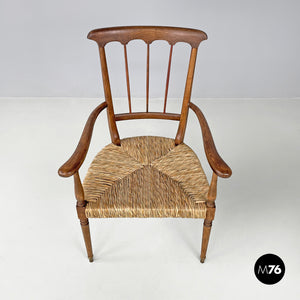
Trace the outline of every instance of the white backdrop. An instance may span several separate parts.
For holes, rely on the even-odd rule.
[[[173,1],[165,0],[140,1],[136,0],[118,1],[105,1],[87,0],[83,1],[59,0],[46,1],[30,0],[0,0],[0,97],[15,96],[36,96],[97,97],[102,94],[102,88],[99,83],[100,75],[99,61],[96,44],[86,39],[87,32],[95,28],[120,25],[165,25],[198,28],[207,32],[209,39],[201,44],[193,93],[194,97],[274,97],[283,98],[300,96],[300,71],[299,55],[300,51],[299,34],[300,24],[299,20],[300,2],[296,0],[252,0],[245,1],[231,0],[227,1],[219,0],[206,1],[200,0]],[[137,68],[136,77],[132,80],[134,96],[144,96],[144,69],[145,59],[141,55],[137,61],[130,60],[130,67]],[[163,96],[159,82],[159,73],[164,77],[166,70],[161,73],[155,68],[162,65],[164,56],[157,57],[153,49],[152,61],[154,65],[152,76],[151,97]],[[170,97],[180,96],[181,90],[177,83],[178,76],[185,75],[176,71],[175,64],[171,81]],[[123,88],[125,83],[125,77],[116,76],[114,95],[119,97],[124,96]],[[116,59],[111,65],[112,71],[118,71],[121,63]],[[178,56],[178,67],[186,61]],[[136,57],[136,52],[131,51],[129,57]],[[158,58],[158,63],[154,64],[154,57]]]

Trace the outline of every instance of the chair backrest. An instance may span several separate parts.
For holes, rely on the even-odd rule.
[[[88,38],[96,41],[99,47],[102,74],[105,98],[107,103],[107,107],[109,126],[112,142],[117,145],[120,145],[120,139],[116,124],[116,121],[134,119],[145,119],[149,118],[156,119],[166,119],[179,121],[179,124],[175,140],[176,145],[183,142],[186,127],[189,103],[191,94],[193,79],[198,47],[200,42],[207,39],[207,35],[202,31],[194,29],[173,27],[155,26],[126,26],[124,27],[117,27],[105,28],[93,30],[88,34]],[[154,40],[166,40],[170,45],[170,49],[166,83],[163,112],[149,112],[149,67],[150,45]],[[147,45],[146,89],[146,112],[132,112],[129,74],[128,67],[127,50],[126,46],[129,41],[141,38]],[[119,114],[115,114],[112,99],[105,49],[106,44],[115,41],[119,41],[124,47],[124,53],[129,110],[129,113]],[[177,42],[182,42],[190,44],[191,48],[188,71],[186,80],[181,112],[180,114],[170,113],[166,113],[166,108],[173,48]]]

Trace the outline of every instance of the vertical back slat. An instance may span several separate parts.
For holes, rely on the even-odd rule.
[[[171,66],[172,55],[173,49],[173,45],[170,46],[170,51],[169,58],[167,74],[166,83],[165,96],[164,100],[164,104],[163,113],[166,113],[166,109],[167,99],[168,94],[169,82]]]
[[[174,143],[179,144],[183,142],[187,122],[188,110],[191,94],[197,51],[199,44],[208,38],[204,31],[186,28],[158,26],[123,26],[118,27],[102,28],[93,30],[88,34],[88,38],[97,42],[99,49],[100,55],[103,84],[105,96],[105,101],[107,105],[108,121],[112,142],[117,145],[120,145],[120,139],[116,124],[116,120],[138,119],[145,118],[179,120],[179,124]],[[116,41],[120,42],[124,47],[126,79],[128,97],[129,113],[115,115],[114,111],[105,52],[105,45]],[[129,42],[137,39],[142,40],[147,44],[146,73],[146,112],[141,112],[133,113],[132,109],[128,60],[127,45]],[[149,113],[150,81],[149,75],[150,71],[150,44],[158,40],[162,40],[167,41],[170,45],[170,50],[166,78],[166,82],[164,98],[163,112],[157,112]],[[188,43],[191,47],[191,53],[189,59],[189,64],[185,86],[184,94],[182,103],[181,114],[173,114],[165,112],[167,104],[173,51],[174,45],[178,42]]]
[[[116,124],[114,111],[113,106],[111,91],[108,72],[107,65],[106,56],[105,52],[104,47],[99,46],[100,59],[101,63],[101,67],[103,83],[105,98],[106,103],[107,101],[107,112],[108,116],[109,128],[111,136],[112,143],[117,144],[115,145],[120,145],[120,140],[119,135]]]
[[[127,89],[128,97],[129,113],[133,112],[132,111],[131,104],[131,97],[130,88],[129,73],[128,64],[127,51],[126,44],[124,44],[124,53],[125,61],[126,77]]]
[[[149,59],[150,45],[151,44],[147,43],[147,60],[146,77],[146,112],[150,111],[149,110]]]
[[[194,75],[195,66],[198,48],[192,48],[191,51],[187,76],[183,100],[179,125],[175,140],[175,144],[177,145],[183,142],[186,126],[189,108],[188,105],[190,101],[191,94]]]

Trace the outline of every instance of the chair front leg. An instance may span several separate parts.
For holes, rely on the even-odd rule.
[[[76,206],[78,217],[79,218],[82,231],[85,243],[87,254],[88,257],[90,262],[93,262],[93,254],[91,240],[89,224],[89,221],[87,217],[86,219],[85,213],[85,209],[86,203],[78,202]],[[80,206],[83,204],[85,206]]]
[[[210,235],[212,224],[212,222],[214,218],[215,211],[215,207],[214,202],[210,208],[208,205],[210,204],[207,204],[207,211],[206,217],[203,224],[202,246],[201,249],[200,262],[203,263],[204,263],[206,256],[207,249]]]
[[[90,262],[93,262],[93,254],[91,240],[89,224],[89,221],[85,214],[86,205],[87,203],[84,199],[84,193],[80,178],[78,173],[77,171],[74,175],[75,195],[76,195],[77,203],[76,207],[77,211],[78,218],[79,218],[82,231],[85,243],[87,254]]]
[[[206,213],[206,217],[204,221],[203,228],[202,245],[201,249],[200,262],[204,263],[206,256],[207,249],[213,220],[215,215],[215,202],[217,191],[217,175],[213,172],[212,178],[207,197],[206,205],[207,207]]]

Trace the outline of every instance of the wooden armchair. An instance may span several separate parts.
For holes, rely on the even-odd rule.
[[[68,177],[73,175],[77,202],[76,207],[82,230],[89,260],[93,262],[93,257],[88,218],[137,217],[161,217],[204,218],[204,223],[200,261],[204,263],[212,224],[215,212],[215,203],[218,177],[226,178],[231,176],[231,170],[218,154],[209,128],[205,118],[200,109],[190,101],[197,52],[200,42],[207,39],[207,35],[203,31],[183,28],[152,26],[131,26],[98,29],[90,32],[87,37],[97,42],[99,48],[105,99],[91,114],[87,121],[78,145],[72,156],[58,171],[59,175],[63,177]],[[150,44],[156,40],[166,40],[170,45],[170,52],[167,73],[163,112],[149,112],[149,68]],[[135,39],[141,39],[147,44],[146,87],[146,112],[132,112],[127,53],[127,43]],[[115,114],[113,104],[105,51],[105,45],[113,41],[119,41],[124,46],[124,53],[129,109],[128,113]],[[171,66],[173,47],[178,42],[184,42],[190,44],[191,52],[182,106],[180,114],[166,112],[166,107]],[[148,136],[120,139],[116,123],[120,121],[135,119],[166,119],[180,122],[175,139]],[[95,121],[103,109],[107,110],[109,128],[112,142],[98,153],[92,163],[82,184],[78,172],[86,156],[89,146]],[[210,185],[198,159],[194,152],[188,146],[183,143],[189,108],[197,115],[201,128],[206,156],[213,172]]]

